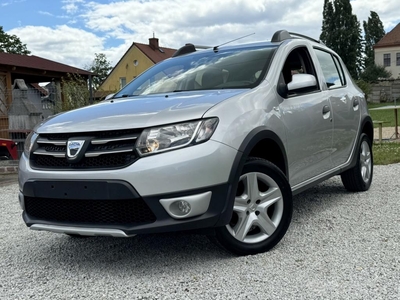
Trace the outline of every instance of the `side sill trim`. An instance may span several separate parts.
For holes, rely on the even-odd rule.
[[[309,179],[294,186],[292,186],[292,191],[293,195],[296,195],[312,186],[316,185],[325,180],[341,173],[345,170],[346,163],[341,166],[339,166],[333,169]],[[349,165],[347,162],[347,166]]]
[[[123,237],[131,237],[136,235],[128,235],[121,230],[116,229],[96,228],[88,228],[68,226],[61,226],[41,224],[34,224],[29,227],[33,230],[44,231],[48,231],[58,233],[62,233],[75,235],[90,236],[102,236]]]

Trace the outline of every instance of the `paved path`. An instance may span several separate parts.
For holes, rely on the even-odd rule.
[[[15,173],[7,173],[1,174],[0,172],[0,187],[3,186],[7,185],[12,184],[18,183],[18,174],[14,172]]]

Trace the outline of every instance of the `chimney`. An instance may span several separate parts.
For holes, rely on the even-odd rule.
[[[159,42],[158,38],[155,38],[154,36],[151,38],[149,38],[149,46],[154,50],[158,50],[159,48]]]

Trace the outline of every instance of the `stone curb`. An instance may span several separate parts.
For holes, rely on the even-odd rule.
[[[0,166],[0,174],[17,173],[18,171],[18,166]]]

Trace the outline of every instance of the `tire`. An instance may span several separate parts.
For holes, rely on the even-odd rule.
[[[360,139],[360,143],[358,147],[357,161],[356,165],[352,168],[346,171],[341,174],[341,179],[344,186],[348,191],[357,192],[364,191],[368,190],[372,182],[373,174],[373,161],[372,144],[370,140],[367,135],[363,133]]]
[[[11,155],[9,153],[8,149],[5,147],[0,147],[0,160],[11,160]]]
[[[271,249],[283,238],[290,224],[292,215],[292,195],[290,186],[285,176],[281,170],[269,161],[258,158],[249,158],[245,164],[238,182],[238,186],[233,208],[233,214],[230,222],[225,226],[217,228],[214,240],[224,248],[233,253],[239,255],[250,255],[265,252]]]

